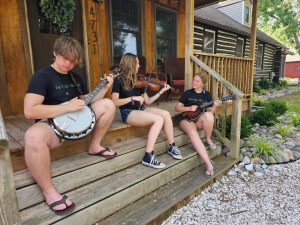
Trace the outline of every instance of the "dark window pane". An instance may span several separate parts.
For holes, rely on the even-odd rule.
[[[176,13],[157,7],[156,10],[156,22],[155,20],[156,28],[156,47],[157,45],[156,53],[156,57],[157,67],[161,69],[164,65],[164,60],[167,58],[175,58],[176,56],[176,45],[177,41],[176,28],[177,21],[176,17]]]
[[[125,53],[129,52],[137,55],[141,53],[140,38],[141,34],[140,33],[140,4],[138,0],[111,0],[112,12],[112,18],[113,40],[113,47],[114,63],[119,63],[121,56]]]
[[[236,56],[242,57],[243,55],[244,41],[244,39],[239,38],[237,39],[236,52]]]
[[[215,33],[212,31],[206,31],[208,30],[204,31],[203,48],[203,52],[210,53],[214,53],[214,51]]]

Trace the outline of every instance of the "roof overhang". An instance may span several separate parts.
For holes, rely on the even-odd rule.
[[[227,1],[225,0],[194,0],[194,7],[195,9],[200,8],[211,5],[216,4],[220,2]]]

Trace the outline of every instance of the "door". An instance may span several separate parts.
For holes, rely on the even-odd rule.
[[[73,22],[65,29],[59,29],[43,16],[40,5],[40,0],[28,0],[27,3],[28,7],[28,11],[29,25],[31,37],[31,44],[33,56],[34,70],[35,72],[44,67],[50,65],[53,61],[53,57],[52,48],[55,40],[61,35],[71,36],[75,38],[83,45],[83,35],[82,18],[81,5],[80,0],[75,0],[75,4],[74,17]],[[78,66],[73,70],[77,73],[82,77],[85,82],[87,81],[86,76],[85,67],[81,68]]]

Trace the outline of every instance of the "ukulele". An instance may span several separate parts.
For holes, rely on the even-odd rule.
[[[187,111],[183,113],[183,118],[189,121],[196,122],[201,115],[205,112],[207,108],[212,106],[214,105],[214,101],[210,101],[212,102],[207,102],[200,105],[199,105],[195,111]],[[236,96],[234,95],[226,95],[228,96],[224,96],[219,99],[222,103],[229,100],[235,100]]]

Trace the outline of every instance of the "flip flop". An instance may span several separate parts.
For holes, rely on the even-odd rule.
[[[98,152],[94,154],[90,154],[89,152],[89,155],[98,156],[103,157],[107,159],[111,159],[117,156],[117,155],[116,151],[113,155],[106,155],[103,153],[107,152],[111,152],[111,149],[107,147],[104,148],[106,149],[101,150]]]
[[[208,145],[211,150],[215,150],[216,148],[216,146],[213,142],[212,144],[208,144]]]
[[[65,195],[59,200],[54,202],[49,205],[48,205],[51,210],[57,215],[64,215],[68,214],[73,211],[75,207],[75,203],[70,204],[72,205],[68,205],[67,206],[66,201],[68,197]],[[54,209],[54,207],[58,206],[59,205],[60,205],[63,204],[67,207],[65,209],[59,210]]]
[[[209,178],[213,177],[214,173],[214,169],[210,169],[212,170],[206,170],[205,173],[205,177]]]

